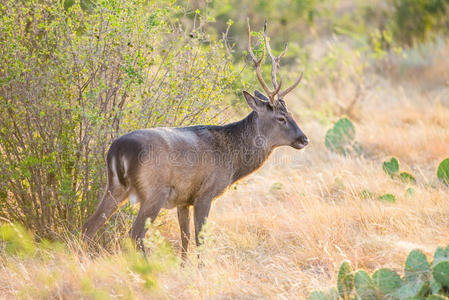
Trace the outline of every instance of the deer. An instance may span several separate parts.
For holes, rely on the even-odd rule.
[[[278,82],[276,78],[281,58],[286,54],[287,44],[279,56],[273,56],[267,35],[267,20],[264,24],[264,39],[266,51],[272,62],[271,77],[273,89],[269,88],[262,76],[261,66],[265,53],[264,48],[260,59],[255,56],[251,44],[251,31],[249,19],[247,19],[248,52],[255,66],[256,76],[265,93],[255,90],[254,94],[243,91],[244,98],[252,111],[242,120],[224,125],[202,125],[170,128],[162,127],[136,130],[121,136],[112,142],[107,155],[107,182],[104,194],[95,211],[82,227],[82,239],[87,242],[91,241],[98,230],[127,200],[134,203],[140,203],[140,208],[129,233],[138,248],[145,253],[143,242],[147,229],[145,225],[147,220],[154,221],[162,208],[171,209],[176,207],[181,236],[181,259],[186,259],[190,237],[190,208],[193,207],[195,238],[197,247],[202,244],[201,231],[209,214],[212,201],[224,193],[229,186],[260,168],[276,147],[289,146],[300,150],[310,142],[287,109],[284,97],[299,85],[303,76],[303,71],[297,80],[288,88],[281,91],[282,80]]]

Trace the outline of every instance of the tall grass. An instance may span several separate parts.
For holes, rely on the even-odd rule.
[[[28,242],[21,246],[20,241],[32,241],[20,230],[16,246],[24,251],[15,253],[5,241],[0,244],[0,296],[7,298],[135,298],[140,299],[159,298],[199,299],[264,298],[295,299],[306,298],[310,290],[326,288],[334,283],[336,271],[342,260],[349,259],[355,267],[371,271],[379,267],[389,267],[401,273],[406,256],[415,247],[430,255],[438,245],[446,245],[449,232],[449,190],[436,179],[436,167],[441,160],[449,155],[448,90],[447,55],[449,47],[445,46],[437,51],[428,65],[415,67],[400,74],[396,68],[405,58],[391,60],[392,68],[376,73],[367,68],[360,79],[366,86],[353,111],[357,140],[364,148],[362,156],[345,157],[329,152],[324,145],[324,134],[341,112],[333,109],[336,98],[346,103],[353,93],[351,82],[340,84],[339,93],[335,93],[335,85],[307,80],[296,96],[286,99],[312,143],[304,150],[298,151],[287,148],[278,149],[261,170],[234,185],[214,203],[205,232],[205,245],[199,249],[193,248],[184,267],[179,262],[180,240],[175,211],[165,212],[151,228],[146,240],[153,250],[147,262],[124,241],[114,240],[109,250],[94,254],[85,252],[75,236],[68,236],[66,245]],[[413,173],[417,180],[416,185],[409,185],[390,178],[382,171],[382,162],[391,156],[398,157],[402,170]],[[379,201],[378,196],[385,193],[396,194],[396,204]],[[197,252],[202,256],[203,267],[198,268]],[[411,186],[416,192],[411,196],[405,192]],[[306,101],[295,102],[296,97]],[[428,86],[438,86],[438,91]]]

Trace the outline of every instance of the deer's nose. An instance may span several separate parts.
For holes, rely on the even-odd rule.
[[[309,142],[308,138],[304,135],[300,137],[300,141],[302,145],[303,144],[305,147]]]

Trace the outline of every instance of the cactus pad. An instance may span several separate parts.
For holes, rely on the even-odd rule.
[[[354,283],[356,291],[358,296],[362,299],[371,300],[369,299],[375,300],[378,298],[376,288],[374,283],[370,276],[367,272],[363,270],[360,270],[356,272],[354,279]]]
[[[429,264],[426,255],[418,249],[414,249],[416,250],[411,251],[407,258],[405,265],[405,277],[406,281],[414,281],[419,278],[423,278],[427,277],[427,276],[430,271]]]
[[[330,150],[339,154],[345,155],[350,153],[352,149],[355,135],[355,127],[349,119],[345,118],[342,118],[336,122],[333,128],[329,129],[326,134],[325,139],[325,146]]]
[[[321,291],[314,291],[309,295],[308,300],[329,300],[329,297],[325,292]]]
[[[399,164],[398,160],[394,157],[393,157],[389,160],[391,161],[387,161],[383,162],[383,169],[386,173],[392,177],[398,174],[399,170]]]
[[[402,182],[406,183],[410,183],[415,184],[416,182],[416,178],[414,176],[407,172],[402,172],[399,174],[399,178]]]
[[[445,158],[439,165],[437,171],[437,176],[441,182],[445,183],[444,184],[449,186],[449,158]]]
[[[391,293],[402,285],[402,281],[399,275],[395,272],[389,269],[383,268],[375,271],[372,276],[373,280],[374,283],[377,287],[384,295],[387,294]]]
[[[349,262],[348,261],[344,261],[341,265],[338,273],[337,282],[338,291],[340,296],[344,299],[349,299],[349,297],[352,292],[354,285],[354,277],[352,268]]]
[[[442,286],[447,287],[449,287],[449,261],[443,261],[439,263],[433,268],[433,276],[437,282],[439,282]]]
[[[393,194],[387,193],[389,194],[385,194],[379,197],[379,200],[392,203],[396,202],[396,198]]]

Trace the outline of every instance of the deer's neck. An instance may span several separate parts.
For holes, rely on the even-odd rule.
[[[231,135],[228,141],[231,141],[229,149],[232,158],[233,166],[232,164],[233,172],[232,181],[234,182],[260,168],[270,155],[273,149],[268,140],[266,135],[259,131],[257,120],[257,113],[252,112],[244,119],[238,122],[231,124],[228,133]]]

